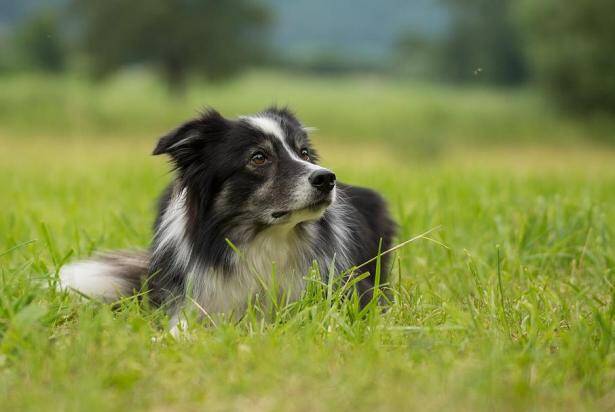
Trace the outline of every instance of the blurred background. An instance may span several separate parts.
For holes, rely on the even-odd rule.
[[[229,116],[257,111],[270,104],[290,105],[307,124],[318,127],[320,140],[382,142],[404,155],[435,156],[452,147],[483,147],[490,145],[588,145],[609,146],[615,143],[615,3],[611,0],[580,0],[565,3],[555,0],[231,0],[19,0],[0,0],[0,138],[31,136],[154,138],[209,104]]]
[[[0,0],[0,401],[0,411],[81,410],[407,410],[615,410],[615,0]],[[150,242],[156,197],[170,181],[168,159],[150,156],[158,137],[210,106],[229,117],[257,112],[272,104],[289,105],[312,131],[322,162],[344,182],[377,189],[387,200],[399,228],[396,243],[437,227],[432,236],[448,248],[422,239],[395,252],[391,283],[404,287],[389,310],[357,317],[343,306],[312,303],[281,311],[268,322],[251,322],[213,327],[176,342],[161,338],[162,318],[135,299],[113,306],[86,304],[42,286],[65,263],[101,250],[144,248]]]

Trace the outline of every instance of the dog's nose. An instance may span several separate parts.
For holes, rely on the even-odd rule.
[[[336,178],[335,174],[330,171],[325,169],[321,169],[314,172],[309,176],[309,181],[312,186],[323,192],[330,192],[334,188],[335,184]]]

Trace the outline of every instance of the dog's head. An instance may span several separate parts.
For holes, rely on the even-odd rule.
[[[331,171],[317,165],[317,155],[310,143],[306,129],[288,109],[271,108],[255,115],[242,117],[235,120],[226,119],[214,110],[209,110],[199,118],[188,122],[161,138],[153,154],[169,154],[176,167],[182,184],[187,188],[194,207],[199,209],[199,213],[212,213],[220,219],[264,227],[275,225],[295,226],[302,222],[319,219],[335,199],[336,191],[336,177]]]

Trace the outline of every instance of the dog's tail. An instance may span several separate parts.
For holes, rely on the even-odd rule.
[[[88,260],[75,262],[65,266],[60,270],[59,277],[60,288],[75,290],[84,295],[107,302],[112,302],[122,297],[129,296],[140,290],[141,286],[147,275],[150,258],[150,253],[143,251],[113,251],[99,254]]]

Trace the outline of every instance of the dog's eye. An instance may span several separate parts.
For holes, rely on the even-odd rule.
[[[310,160],[309,150],[306,148],[302,148],[300,152],[300,155],[303,160],[308,161]]]
[[[251,158],[251,162],[255,165],[260,166],[265,164],[267,160],[267,158],[263,152],[257,152],[253,154]]]

